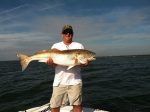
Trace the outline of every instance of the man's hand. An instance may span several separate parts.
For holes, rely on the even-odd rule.
[[[54,67],[56,66],[56,64],[52,62],[54,61],[50,58],[49,58],[46,63],[47,64]]]
[[[53,60],[50,58],[49,58],[46,63],[49,65],[52,65],[53,64]]]

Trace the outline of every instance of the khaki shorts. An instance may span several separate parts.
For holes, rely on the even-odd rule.
[[[53,108],[59,107],[64,105],[68,105],[69,102],[71,106],[72,105],[81,105],[82,99],[82,84],[77,84],[79,85],[63,85],[55,86],[53,87],[53,91],[52,96],[50,102],[50,107]]]

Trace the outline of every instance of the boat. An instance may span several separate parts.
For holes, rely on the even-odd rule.
[[[41,106],[31,108],[26,110],[20,111],[17,112],[51,112],[50,109],[50,103],[46,103],[48,104],[45,104]],[[96,109],[84,107],[83,108],[82,112],[110,112],[108,111],[107,111],[99,109]],[[73,106],[64,106],[60,108],[60,112],[73,112]]]

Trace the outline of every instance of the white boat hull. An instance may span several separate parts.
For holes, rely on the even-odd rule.
[[[51,112],[49,107],[49,103],[46,104],[41,106],[40,106],[29,109],[22,111],[18,111],[21,112]],[[81,112],[109,112],[107,111],[98,109],[88,108],[83,107],[83,111]],[[72,112],[73,108],[73,106],[65,106],[60,108],[60,112]]]

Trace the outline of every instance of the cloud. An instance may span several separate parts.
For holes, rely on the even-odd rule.
[[[41,11],[45,11],[54,9],[54,10],[60,7],[60,6],[64,6],[64,3],[60,3],[54,4],[53,5],[49,3],[44,3],[44,5],[38,10]]]
[[[49,33],[54,36],[60,32],[61,32],[61,27],[65,24],[69,24],[73,25],[75,31],[75,35],[77,35],[77,38],[81,37],[85,37],[89,39],[91,39],[91,35],[92,37],[92,39],[99,37],[99,39],[108,37],[106,38],[111,38],[112,33],[113,35],[113,39],[115,35],[116,34],[120,33],[120,35],[126,35],[126,34],[131,32],[133,34],[131,31],[136,32],[136,28],[143,26],[143,28],[144,28],[146,20],[148,20],[145,18],[149,18],[148,16],[144,9],[137,10],[127,9],[116,9],[102,15],[90,16],[61,16],[63,15],[57,16],[50,16],[42,17],[36,20],[34,28],[39,31]],[[123,36],[119,37],[122,38],[123,38]]]
[[[1,12],[0,11],[0,15],[3,15],[7,13],[8,14],[9,13],[13,13],[11,12],[21,9],[19,8],[23,8],[27,6],[27,4],[24,4],[17,6],[13,8],[5,10]]]
[[[103,54],[104,55],[113,55],[130,54],[143,53],[138,49],[142,47],[143,51],[145,48],[145,52],[150,52],[147,48],[149,48],[148,45],[150,43],[146,43],[144,48],[144,45],[145,41],[150,41],[150,36],[149,38],[150,32],[146,29],[150,27],[150,24],[144,24],[149,22],[148,17],[149,19],[149,17],[146,11],[145,13],[146,8],[142,9],[133,10],[129,8],[121,9],[115,9],[109,12],[105,13],[101,15],[89,16],[48,16],[39,18],[36,22],[35,29],[36,30],[40,32],[42,32],[49,33],[53,38],[60,36],[61,29],[64,24],[72,24],[75,32],[74,39],[75,40],[85,44],[86,48],[94,50],[99,55]],[[57,37],[57,41],[59,41],[58,39]]]
[[[16,33],[4,34],[0,34],[0,55],[1,53],[0,59],[7,59],[11,60],[13,59],[17,59],[16,57],[16,53],[19,52],[28,54],[32,54],[36,52],[37,51],[50,48],[52,44],[53,40],[52,38],[47,35],[40,33],[36,32],[32,33],[26,32],[28,33]]]
[[[150,36],[149,38],[150,33],[148,29],[150,28],[150,21],[149,11],[150,7],[139,8],[137,9],[129,7],[119,7],[110,9],[106,11],[105,9],[96,9],[96,13],[92,14],[94,7],[84,8],[79,8],[78,12],[71,14],[71,12],[64,8],[66,4],[59,2],[50,3],[44,2],[43,3],[39,2],[39,4],[27,3],[21,5],[4,11],[0,12],[0,26],[0,53],[3,54],[0,58],[1,59],[8,57],[10,59],[9,55],[14,55],[15,51],[20,51],[25,52],[31,54],[38,50],[45,49],[49,48],[52,44],[56,42],[61,41],[61,29],[64,24],[70,24],[73,26],[75,34],[74,36],[74,40],[83,43],[87,49],[91,49],[99,55],[106,55],[129,54],[133,51],[139,53],[139,48],[142,47],[143,51],[145,48],[145,52],[149,53],[148,49],[150,44]],[[85,12],[82,16],[81,12],[78,16],[79,11]],[[12,59],[15,57],[10,58]]]
[[[7,49],[16,48],[17,51],[17,49],[22,50],[20,49],[24,50],[25,48],[30,51],[32,49],[37,47],[37,49],[41,47],[42,49],[43,47],[41,46],[39,46],[43,44],[44,47],[44,43],[50,44],[48,42],[48,40],[51,41],[51,38],[44,34],[38,33],[14,33],[14,34],[12,33],[10,34],[0,34],[0,50]]]

